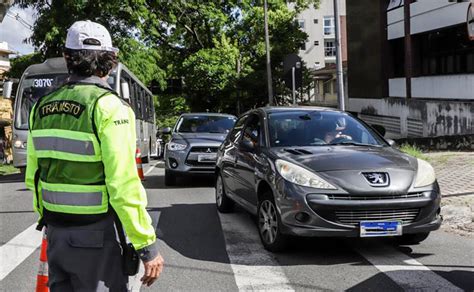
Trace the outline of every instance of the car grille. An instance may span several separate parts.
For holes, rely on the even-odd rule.
[[[190,151],[192,153],[217,153],[218,151],[218,147],[192,147]]]
[[[197,167],[207,167],[207,168],[215,166],[215,162],[211,161],[201,161],[201,163],[198,159],[199,155],[206,154],[216,154],[218,151],[218,147],[210,147],[201,146],[197,147],[192,147],[189,152],[185,163],[190,166]]]
[[[423,193],[409,193],[411,194],[393,195],[373,195],[367,196],[361,195],[363,196],[358,196],[339,194],[328,195],[329,199],[334,200],[379,200],[400,199],[409,199],[425,197]]]
[[[350,225],[359,225],[361,221],[401,221],[403,225],[409,224],[414,222],[419,213],[420,209],[416,208],[412,209],[391,209],[369,210],[345,210],[335,211],[336,218],[337,222]]]

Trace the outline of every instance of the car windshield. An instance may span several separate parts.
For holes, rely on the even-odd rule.
[[[236,117],[226,116],[208,116],[202,115],[188,116],[189,115],[181,117],[176,128],[176,131],[182,133],[221,133],[225,134],[229,132],[232,128],[236,120]]]
[[[273,113],[269,115],[269,126],[271,147],[315,146],[334,145],[360,145],[383,146],[388,145],[380,137],[358,120],[346,114],[337,112],[321,111],[293,111],[289,112]]]

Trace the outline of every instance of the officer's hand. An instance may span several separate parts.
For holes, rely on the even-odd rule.
[[[140,280],[144,285],[151,286],[158,278],[162,271],[164,263],[162,256],[159,253],[154,259],[144,263],[145,270],[144,275]]]

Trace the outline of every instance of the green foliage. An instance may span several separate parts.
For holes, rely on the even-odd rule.
[[[6,73],[7,77],[11,78],[15,78],[19,79],[20,78],[27,67],[33,64],[39,63],[43,61],[42,55],[39,53],[34,53],[22,56],[10,60],[11,62],[11,66],[10,70]]]
[[[428,158],[424,155],[420,148],[419,148],[415,145],[411,145],[407,143],[404,144],[400,146],[400,151],[401,151],[416,158],[422,159],[424,160],[428,160]]]
[[[173,127],[181,113],[189,112],[190,109],[186,102],[186,100],[183,96],[175,95],[162,95],[155,98],[156,125],[160,129],[167,127]]]

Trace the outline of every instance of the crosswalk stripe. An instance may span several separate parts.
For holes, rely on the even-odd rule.
[[[41,245],[42,237],[42,233],[36,230],[36,225],[38,224],[33,224],[22,232],[9,241],[5,244],[0,247],[0,258],[2,262],[0,266],[0,281],[4,279],[11,272],[27,258]]]
[[[247,216],[242,216],[238,214],[219,214],[225,240],[226,244],[226,248],[237,286],[240,291],[294,291],[289,282],[282,268],[270,252],[265,251],[260,243],[257,231],[249,220]]]
[[[356,250],[366,259],[380,271],[384,273],[405,291],[463,291],[461,289],[428,268],[416,260],[390,246],[378,246],[369,250],[365,248],[356,247]]]

